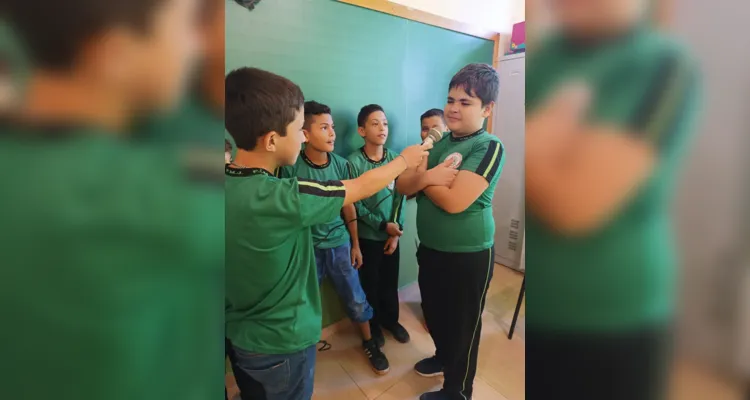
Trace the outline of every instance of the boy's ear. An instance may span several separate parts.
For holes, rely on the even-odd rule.
[[[365,131],[363,127],[358,127],[357,130],[358,134],[362,137],[364,138],[365,136]]]
[[[488,118],[490,115],[494,107],[495,103],[496,102],[492,101],[490,103],[483,107],[483,111],[482,114],[484,118]]]
[[[270,131],[259,139],[258,146],[269,152],[276,152],[276,144],[279,134],[275,131]]]
[[[305,142],[303,143],[308,143],[310,139],[310,133],[307,129],[303,128],[303,130],[302,130],[305,137]]]

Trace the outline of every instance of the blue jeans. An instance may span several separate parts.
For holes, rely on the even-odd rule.
[[[313,393],[313,386],[315,361],[317,350],[315,345],[296,353],[281,355],[272,355],[251,353],[233,345],[237,366],[262,385],[265,392],[265,400],[310,400]]]
[[[359,278],[358,271],[352,266],[351,257],[351,247],[349,243],[330,249],[315,249],[315,254],[319,285],[325,276],[329,277],[337,293],[345,308],[348,317],[353,321],[357,323],[361,323],[369,321],[373,316],[373,309],[367,301],[365,293],[362,288]]]

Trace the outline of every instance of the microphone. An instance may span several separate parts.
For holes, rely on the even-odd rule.
[[[428,133],[427,137],[425,139],[422,144],[427,144],[428,142],[432,144],[433,144],[437,142],[442,138],[443,135],[444,134],[435,128],[432,128]]]

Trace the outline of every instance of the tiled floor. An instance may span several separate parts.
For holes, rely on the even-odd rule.
[[[389,359],[392,368],[386,376],[377,376],[371,369],[361,349],[361,342],[353,328],[348,325],[327,340],[333,347],[329,350],[318,354],[314,400],[406,400],[417,399],[423,392],[440,389],[441,378],[425,378],[417,375],[413,370],[414,363],[434,353],[434,345],[421,323],[420,299],[417,286],[413,285],[401,291],[401,322],[410,333],[412,340],[407,344],[400,344],[388,336],[383,350]],[[523,275],[501,266],[497,266],[488,295],[485,309],[477,377],[475,381],[474,400],[522,400],[524,396],[524,385],[525,375],[523,313],[512,341],[507,340],[507,331],[511,321]]]
[[[361,341],[353,326],[344,322],[338,331],[329,337],[324,337],[332,346],[330,350],[318,353],[313,400],[406,400],[417,399],[423,392],[440,389],[441,378],[425,378],[417,375],[413,370],[414,363],[434,353],[434,346],[428,333],[423,329],[418,288],[416,284],[401,290],[401,322],[410,333],[412,340],[407,344],[400,344],[387,335],[384,350],[390,362],[391,370],[386,376],[377,376],[371,369],[361,349]],[[525,365],[524,350],[524,315],[523,308],[513,340],[507,340],[507,332],[511,322],[523,275],[498,264],[488,293],[483,321],[482,336],[475,389],[474,400],[522,400],[524,396]],[[237,390],[232,379],[227,379],[230,395]]]

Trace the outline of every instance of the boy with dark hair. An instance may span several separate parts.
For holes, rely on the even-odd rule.
[[[374,310],[374,315],[370,322],[370,327],[373,335],[379,342],[384,343],[383,328],[391,332],[397,341],[405,343],[410,340],[409,334],[399,322],[398,280],[399,274],[399,250],[398,241],[403,231],[404,215],[403,217],[404,197],[396,192],[393,182],[373,196],[356,203],[361,247],[364,263],[360,271],[360,280],[369,302]],[[388,136],[388,123],[383,108],[375,104],[362,107],[357,118],[358,132],[365,140],[365,145],[353,153],[348,158],[353,176],[359,176],[370,170],[393,160],[396,154],[384,147]]]
[[[337,215],[329,221],[311,227],[319,284],[328,275],[346,311],[347,316],[357,325],[363,340],[363,347],[373,369],[378,374],[383,375],[389,371],[389,363],[382,351],[382,337],[378,338],[372,334],[370,322],[373,316],[373,310],[362,288],[358,271],[363,261],[363,255],[360,249],[357,221],[357,214],[354,204],[343,207],[341,215]],[[306,140],[306,145],[295,165],[280,168],[276,176],[283,178],[293,177],[323,181],[352,179],[349,162],[333,152],[336,138],[335,128],[329,107],[315,101],[306,101],[304,107],[305,119],[303,129]],[[349,232],[344,228],[345,224]]]
[[[226,78],[225,127],[235,140],[237,152],[233,162],[226,167],[226,330],[235,350],[237,365],[264,386],[268,400],[308,400],[312,394],[316,347],[321,335],[321,302],[311,227],[329,222],[337,217],[343,208],[372,195],[386,186],[408,167],[414,167],[420,163],[429,146],[411,146],[392,162],[352,180],[315,181],[297,178],[277,178],[271,172],[280,167],[295,164],[304,140],[304,97],[299,87],[283,77],[254,68],[242,68],[229,73]]]
[[[420,118],[421,130],[420,136],[423,141],[425,140],[428,134],[431,129],[436,129],[441,132],[445,132],[447,128],[445,123],[444,112],[440,109],[434,108],[429,110],[422,114]]]
[[[208,280],[220,276],[221,257],[216,269],[206,268],[206,260],[216,260],[209,241],[196,234],[195,220],[185,217],[200,213],[189,200],[197,193],[185,182],[182,167],[170,152],[132,139],[136,115],[174,107],[197,51],[197,2],[176,0],[113,0],[103,3],[84,0],[70,0],[59,8],[38,0],[5,0],[2,4],[3,24],[9,24],[27,58],[14,58],[14,68],[25,63],[30,67],[26,89],[12,119],[3,120],[0,129],[0,170],[13,195],[4,195],[0,209],[2,267],[2,303],[15,311],[4,315],[4,322],[15,328],[2,333],[4,346],[1,369],[7,371],[2,387],[2,398],[48,398],[89,400],[106,396],[113,399],[209,398],[218,394],[221,376],[215,365],[221,362],[219,346],[220,324],[211,324],[221,291]],[[56,367],[53,374],[32,373],[52,361]],[[4,56],[13,37],[2,36],[0,58]],[[43,161],[28,163],[22,155],[31,151]],[[202,326],[211,325],[213,334],[195,328],[197,320]],[[153,385],[153,376],[159,376],[160,385]],[[42,243],[45,251],[31,251]],[[208,351],[213,359],[202,358]]]
[[[417,224],[420,243],[417,256],[420,267],[419,282],[425,319],[436,348],[435,356],[418,362],[414,368],[421,376],[445,375],[445,382],[442,391],[422,394],[421,400],[471,399],[481,332],[481,316],[493,271],[494,220],[492,214],[492,198],[504,161],[503,146],[499,139],[484,130],[484,122],[490,115],[498,94],[499,79],[496,71],[487,64],[469,64],[460,70],[450,81],[445,115],[450,133],[436,143],[427,163],[402,175],[397,182],[399,189],[408,194],[419,191]],[[455,167],[459,172],[449,187],[429,186],[424,169],[437,167]]]
[[[533,291],[528,300],[526,337],[527,373],[545,384],[527,387],[527,398],[633,399],[654,400],[667,398],[671,361],[672,324],[675,317],[678,262],[670,206],[682,163],[694,134],[701,93],[698,66],[683,46],[650,24],[654,2],[642,0],[601,0],[582,5],[559,1],[551,9],[557,28],[535,46],[527,65],[525,166],[526,236],[530,249],[525,259]],[[569,81],[586,81],[586,86],[574,85]]]

